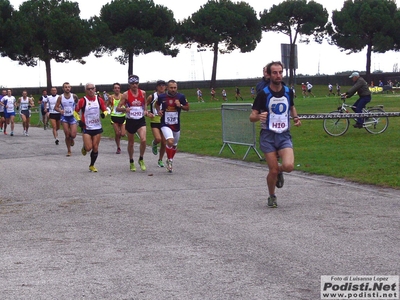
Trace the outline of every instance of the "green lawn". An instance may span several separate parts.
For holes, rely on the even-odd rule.
[[[313,174],[319,174],[342,178],[356,182],[396,188],[400,188],[400,180],[399,171],[400,167],[399,152],[400,147],[399,132],[400,119],[392,116],[389,120],[389,127],[383,134],[373,135],[369,133],[364,129],[357,129],[350,126],[348,132],[339,137],[332,137],[326,134],[322,125],[323,120],[303,120],[301,128],[293,127],[291,131],[295,150],[295,170]],[[242,160],[248,147],[239,145],[231,145],[237,154],[233,154],[226,146],[220,156],[218,154],[222,146],[221,101],[210,102],[210,98],[207,92],[203,92],[205,103],[197,103],[196,89],[179,91],[185,94],[190,104],[190,111],[181,113],[182,121],[181,139],[178,147],[180,151],[206,156],[214,156]],[[298,96],[294,101],[299,114],[314,113],[327,113],[336,109],[340,104],[340,97],[327,97],[327,86],[317,86],[313,88],[314,98],[302,98],[301,89],[298,85],[296,89]],[[374,94],[370,105],[383,104],[386,111],[400,111],[400,93],[396,95],[390,94]],[[250,87],[240,87],[245,103],[252,103],[250,92]],[[104,122],[104,136],[113,137],[113,131],[107,118]],[[255,152],[251,151],[245,160],[262,164]],[[236,102],[234,96],[234,88],[227,88],[229,102]],[[152,140],[151,130],[148,121],[148,136],[147,143],[150,144]],[[38,124],[37,114],[33,114],[31,124]],[[355,101],[356,96],[347,101],[350,105]],[[222,87],[216,91],[219,99]],[[256,124],[257,140],[258,136],[259,124]],[[348,87],[342,87],[342,91],[346,91]]]

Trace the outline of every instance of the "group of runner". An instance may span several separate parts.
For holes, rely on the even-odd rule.
[[[140,140],[138,164],[143,172],[147,169],[143,159],[147,143],[146,138],[147,130],[145,117],[149,118],[152,131],[154,138],[152,142],[152,153],[158,156],[158,167],[164,167],[163,158],[166,153],[166,167],[169,173],[173,171],[173,161],[177,148],[180,137],[180,114],[182,110],[189,111],[189,104],[184,95],[178,92],[177,87],[177,82],[173,80],[166,82],[162,80],[157,81],[155,90],[151,95],[147,96],[145,91],[139,88],[139,77],[136,75],[131,75],[128,79],[129,88],[125,93],[120,94],[120,84],[116,83],[113,86],[114,94],[110,96],[108,104],[111,109],[111,122],[113,125],[115,133],[115,140],[117,148],[116,154],[121,154],[120,139],[127,134],[128,138],[128,144],[127,148],[129,159],[130,170],[134,172],[136,168],[134,160],[134,140],[136,133]],[[158,152],[158,146],[160,146],[160,150]]]
[[[140,141],[138,162],[141,170],[146,172],[146,166],[143,159],[146,148],[146,116],[150,119],[151,127],[154,138],[152,142],[152,153],[158,156],[157,166],[164,167],[163,158],[166,153],[166,168],[171,174],[173,170],[172,164],[180,137],[180,114],[182,110],[189,111],[189,104],[184,95],[178,92],[176,81],[171,80],[167,83],[162,80],[157,81],[155,92],[147,97],[144,90],[139,89],[139,78],[136,74],[128,77],[129,89],[121,94],[121,86],[118,82],[113,84],[113,94],[109,96],[107,101],[98,94],[94,83],[86,83],[85,88],[85,96],[79,99],[77,95],[71,93],[71,86],[67,81],[62,85],[63,93],[59,95],[57,89],[53,87],[50,95],[44,90],[39,101],[43,125],[45,130],[49,127],[48,122],[50,122],[55,143],[59,145],[58,131],[62,124],[67,150],[67,157],[72,155],[71,147],[75,144],[74,140],[77,136],[78,126],[81,127],[83,142],[81,153],[85,155],[90,152],[90,162],[89,169],[92,173],[98,171],[94,165],[97,159],[100,140],[103,131],[101,119],[111,114],[111,123],[115,132],[116,154],[121,154],[121,138],[127,135],[128,139],[127,151],[129,158],[129,166],[131,171],[136,171],[134,160],[134,136],[138,136]],[[7,123],[11,126],[10,136],[14,136],[14,124],[15,112],[20,106],[24,130],[23,134],[28,136],[30,117],[30,108],[34,106],[34,99],[27,96],[27,92],[23,90],[22,97],[17,100],[12,95],[10,90],[3,90],[0,102],[0,129],[7,135]]]
[[[242,96],[241,95],[240,90],[236,85],[235,90],[235,98],[237,102],[239,97],[242,101],[244,100]],[[202,91],[198,88],[197,89],[197,96],[198,102],[204,102],[203,95]],[[217,97],[216,99],[216,92],[214,88],[211,88],[211,93],[210,91],[211,97],[210,101],[219,101]],[[221,93],[223,102],[224,101],[228,101],[226,89],[222,89]],[[253,100],[255,97],[255,91],[254,87],[252,87],[250,93],[251,91],[251,96]]]
[[[20,109],[20,115],[22,120],[23,128],[23,133],[25,136],[29,136],[29,128],[31,113],[30,108],[34,105],[34,101],[33,97],[28,97],[27,91],[25,89],[22,93],[22,96],[17,99],[12,95],[12,90],[10,89],[7,90],[3,89],[0,98],[0,131],[7,135],[7,125],[10,125],[10,136],[14,136],[14,131],[16,111]]]
[[[128,138],[127,150],[129,158],[129,167],[131,171],[136,171],[134,160],[134,136],[138,134],[140,142],[138,163],[142,171],[147,170],[143,159],[146,148],[146,117],[150,118],[153,136],[152,151],[154,155],[159,154],[158,167],[164,167],[163,157],[166,153],[166,169],[172,173],[172,164],[180,137],[180,115],[182,110],[189,111],[189,105],[184,94],[179,93],[176,81],[171,80],[167,83],[161,80],[157,82],[154,93],[147,97],[144,90],[139,89],[139,78],[136,74],[128,77],[129,89],[121,94],[121,86],[118,82],[113,85],[114,94],[110,95],[107,102],[97,93],[94,83],[85,84],[85,97],[79,98],[71,92],[71,86],[67,82],[63,84],[63,94],[57,96],[57,89],[52,87],[50,97],[44,91],[40,101],[44,118],[44,129],[47,125],[46,113],[52,125],[55,144],[59,144],[57,133],[61,121],[64,130],[67,156],[71,156],[71,151],[77,132],[77,123],[82,128],[83,144],[81,152],[84,156],[90,151],[90,172],[98,172],[94,165],[98,156],[98,148],[103,130],[101,119],[111,112],[111,122],[115,132],[116,154],[121,154],[121,138],[127,134]],[[277,60],[264,66],[262,79],[257,85],[251,113],[249,117],[250,122],[261,122],[260,147],[264,154],[269,170],[266,178],[268,191],[267,206],[273,208],[278,207],[275,188],[282,188],[284,183],[283,173],[290,173],[294,168],[294,153],[290,130],[292,120],[294,126],[301,126],[301,121],[294,104],[294,91],[283,83],[283,64]],[[0,129],[6,134],[7,124],[11,124],[11,134],[13,136],[15,109],[20,107],[23,118],[24,135],[28,135],[30,110],[34,100],[24,91],[18,102],[12,95],[10,90],[3,90],[0,103]],[[349,98],[358,92],[359,98],[354,104],[356,112],[360,112],[372,98],[366,82],[356,71],[349,75],[354,84],[352,88],[340,96]],[[312,85],[307,81],[308,86],[302,87],[303,92],[311,93]],[[353,127],[363,128],[362,118]],[[331,94],[333,87],[329,83],[328,88]],[[338,84],[336,90],[341,91]]]

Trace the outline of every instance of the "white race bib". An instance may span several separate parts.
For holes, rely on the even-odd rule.
[[[85,122],[87,126],[88,129],[97,129],[101,127],[101,124],[99,116],[96,114],[85,114]]]
[[[178,112],[166,112],[165,115],[165,124],[169,125],[173,125],[178,124]]]
[[[143,107],[139,106],[132,106],[129,111],[129,115],[131,119],[140,119],[144,116],[144,112]]]
[[[64,108],[64,116],[72,116],[73,114],[73,108],[68,106]]]
[[[269,117],[269,129],[277,133],[281,133],[288,130],[288,126],[289,126],[288,122],[288,118],[286,114],[278,115],[279,114],[275,114],[271,113]]]

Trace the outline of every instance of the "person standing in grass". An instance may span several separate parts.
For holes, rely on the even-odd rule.
[[[225,89],[223,89],[222,92],[221,91],[223,101],[227,101],[227,93]]]
[[[312,92],[313,85],[311,83],[307,82],[306,83],[307,87],[307,91],[308,95],[312,95],[314,98],[315,96]]]
[[[341,92],[341,87],[338,82],[337,84],[336,82],[336,90],[337,96],[340,96],[341,95],[340,90]]]
[[[172,163],[177,150],[177,146],[180,138],[180,116],[181,110],[189,111],[189,104],[186,99],[185,95],[178,92],[178,88],[176,80],[170,80],[167,85],[167,93],[159,95],[156,107],[157,107],[158,113],[161,117],[161,129],[167,143],[166,148],[167,159],[166,162],[168,172],[172,173],[173,169]]]
[[[240,92],[240,90],[236,85],[235,92],[235,96],[237,102],[238,100],[238,96],[243,102],[243,99]]]
[[[335,93],[333,91],[333,86],[330,82],[328,85],[328,95],[326,95],[330,97],[330,95],[336,96],[335,95]]]
[[[269,194],[267,206],[273,208],[277,208],[277,198],[275,194],[275,187],[279,188],[283,187],[284,181],[283,172],[291,172],[294,168],[294,154],[292,141],[290,131],[290,119],[292,116],[295,126],[300,126],[301,122],[294,105],[293,94],[292,90],[282,83],[283,71],[283,65],[280,61],[272,62],[267,65],[267,72],[270,77],[270,83],[262,91],[258,93],[252,107],[252,111],[250,115],[250,121],[253,122],[261,121],[260,143],[260,147],[264,154],[269,170],[266,180]],[[282,164],[278,164],[277,155],[281,158]]]
[[[218,101],[219,100],[215,97],[216,93],[215,89],[213,87],[211,90],[211,101],[216,100],[214,101]]]
[[[307,87],[305,83],[302,83],[301,86],[303,98],[309,97],[308,96],[307,91]]]
[[[204,100],[202,96],[202,92],[198,87],[197,89],[197,96],[198,102],[204,102]]]

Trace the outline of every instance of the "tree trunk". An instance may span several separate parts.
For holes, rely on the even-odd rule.
[[[290,46],[290,50],[289,65],[289,79],[288,86],[291,86],[293,83],[294,71],[295,63],[295,42],[294,44],[291,40]]]
[[[49,56],[48,58],[46,58],[44,62],[45,62],[46,75],[47,87],[47,91],[50,95],[50,93],[52,87],[51,70],[51,60]]]
[[[367,46],[367,50],[366,59],[367,63],[366,64],[366,76],[365,80],[368,82],[370,82],[370,75],[371,61],[372,45],[369,43]]]
[[[133,51],[129,51],[128,56],[128,76],[132,75],[133,73]]]
[[[210,88],[215,87],[216,81],[217,64],[218,58],[218,43],[217,41],[214,45],[214,50],[213,48],[214,55],[213,59],[212,76],[210,84]]]

